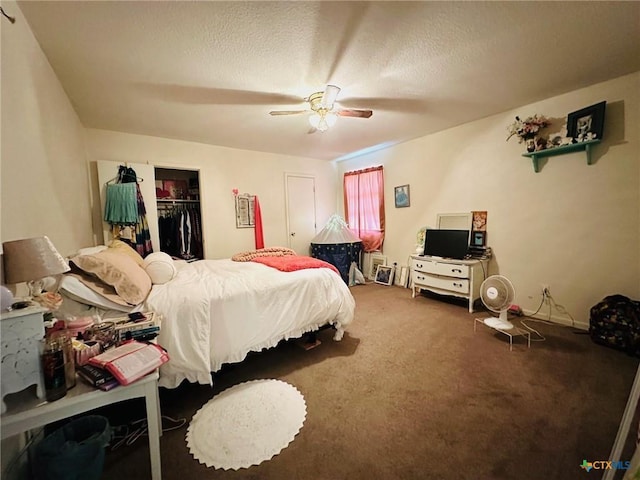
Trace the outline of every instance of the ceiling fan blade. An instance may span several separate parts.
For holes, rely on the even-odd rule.
[[[342,90],[338,87],[333,85],[327,85],[322,97],[321,108],[328,109],[326,110],[331,110],[339,92]]]
[[[340,116],[348,117],[367,118],[371,117],[373,113],[372,110],[367,110],[347,109],[337,110],[336,114]]]
[[[309,111],[307,110],[306,110],[286,111],[282,110],[284,111],[270,111],[269,114],[274,116],[277,115],[291,115],[305,113]]]

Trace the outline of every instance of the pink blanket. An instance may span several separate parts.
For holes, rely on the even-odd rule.
[[[285,256],[265,256],[252,258],[251,261],[263,264],[285,272],[289,272],[303,269],[314,268],[329,268],[339,275],[340,274],[337,268],[333,265],[327,262],[309,256],[291,255],[287,255]]]

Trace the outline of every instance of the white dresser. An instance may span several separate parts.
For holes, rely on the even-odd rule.
[[[4,399],[6,395],[19,392],[32,385],[37,385],[36,394],[38,398],[44,398],[44,387],[40,355],[41,341],[44,337],[45,332],[43,314],[46,310],[38,306],[2,313],[0,327],[0,359],[1,365],[0,392],[2,400],[1,412],[5,413],[6,409]]]
[[[437,294],[454,296],[468,299],[469,311],[472,314],[474,302],[480,298],[480,286],[487,276],[488,259],[457,260],[417,255],[411,255],[411,274],[412,298],[422,290],[427,290]]]

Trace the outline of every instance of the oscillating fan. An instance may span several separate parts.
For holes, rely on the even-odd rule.
[[[515,291],[513,286],[509,279],[501,275],[492,275],[485,280],[481,285],[480,290],[481,299],[485,306],[492,312],[499,313],[499,317],[490,317],[483,320],[486,325],[495,329],[506,330],[512,329],[514,326],[507,318],[508,309],[514,299]]]

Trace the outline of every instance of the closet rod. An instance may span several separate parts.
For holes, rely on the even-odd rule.
[[[157,199],[157,202],[163,204],[187,203],[200,203],[200,201],[198,200],[184,199]]]

